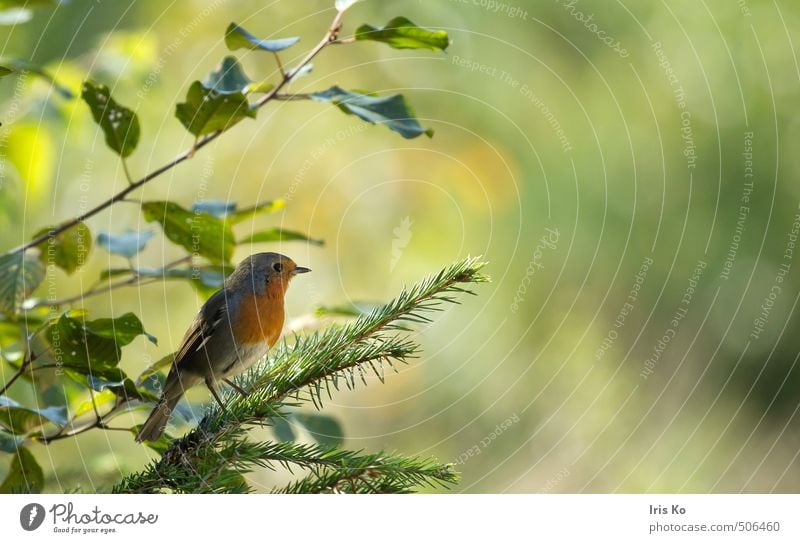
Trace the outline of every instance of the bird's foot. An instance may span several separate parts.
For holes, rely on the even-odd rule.
[[[248,397],[249,393],[242,388],[233,381],[227,378],[222,380],[230,386],[244,398]]]

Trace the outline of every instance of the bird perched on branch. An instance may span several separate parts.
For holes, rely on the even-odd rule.
[[[218,381],[224,381],[245,396],[245,391],[228,379],[244,371],[264,357],[269,349],[278,341],[284,324],[284,297],[290,281],[297,274],[308,273],[310,269],[297,266],[291,258],[275,253],[258,253],[243,260],[226,280],[222,288],[208,299],[186,333],[176,354],[158,403],[136,436],[137,441],[156,441],[162,434],[173,410],[186,390],[204,381],[219,405],[224,408],[218,392]]]

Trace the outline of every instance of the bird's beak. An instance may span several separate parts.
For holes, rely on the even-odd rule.
[[[301,267],[297,266],[293,271],[293,275],[307,273],[313,271],[310,269],[305,267]]]

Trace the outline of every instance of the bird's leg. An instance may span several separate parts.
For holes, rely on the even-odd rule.
[[[226,378],[222,380],[236,391],[243,397],[245,398],[249,395],[243,388],[238,385],[233,381],[229,379]]]
[[[221,399],[218,392],[218,388],[216,384],[211,378],[205,380],[205,383],[208,388],[218,404],[224,413],[227,410]]]

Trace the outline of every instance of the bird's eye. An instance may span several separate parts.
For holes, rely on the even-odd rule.
[[[277,272],[281,272],[283,269],[283,265],[280,263],[276,263],[273,265],[273,269]]]

